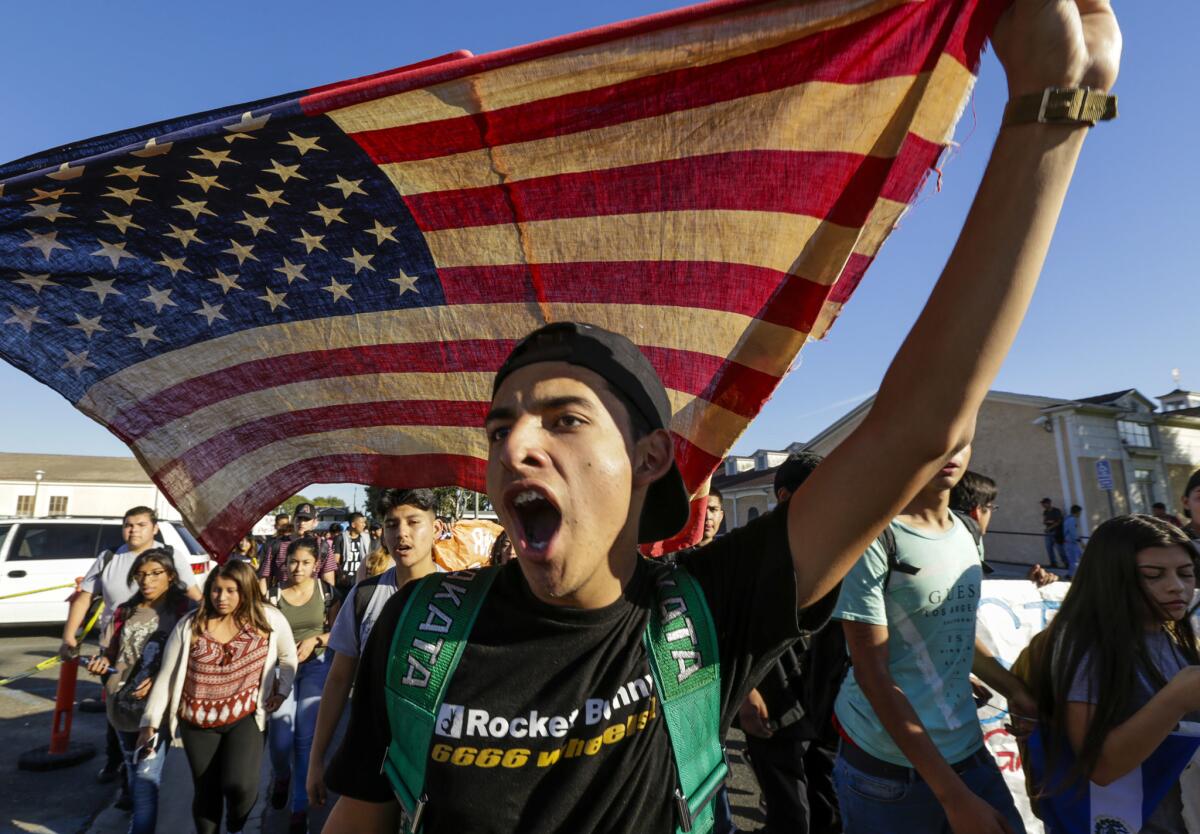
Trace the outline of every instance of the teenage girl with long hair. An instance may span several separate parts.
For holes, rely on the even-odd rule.
[[[240,832],[256,800],[267,714],[278,709],[291,690],[297,664],[295,641],[287,621],[277,609],[265,605],[254,570],[244,561],[231,561],[210,571],[200,609],[182,620],[173,631],[165,647],[162,671],[155,680],[141,723],[139,746],[154,744],[158,728],[167,720],[172,736],[178,730],[192,771],[194,784],[193,815],[198,834],[217,834],[224,809],[228,833]]]
[[[292,691],[270,718],[268,739],[275,778],[270,798],[272,807],[282,808],[287,800],[289,781],[291,786],[291,805],[290,834],[308,834],[307,813],[309,804],[305,786],[319,703],[329,667],[325,653],[332,621],[338,611],[334,589],[316,576],[318,544],[314,538],[306,537],[293,542],[288,551],[287,582],[272,593],[271,600],[288,622],[296,642],[298,667]]]
[[[1187,482],[1182,497],[1182,503],[1183,511],[1187,518],[1183,530],[1192,540],[1200,540],[1200,468],[1192,473]]]
[[[1033,660],[1033,682],[1050,774],[1065,772],[1065,778],[1052,777],[1038,787],[1044,797],[1038,801],[1049,833],[1057,834],[1056,820],[1045,799],[1086,789],[1088,781],[1109,786],[1138,767],[1156,751],[1181,720],[1200,721],[1200,643],[1189,619],[1196,590],[1196,572],[1200,556],[1196,545],[1171,524],[1147,515],[1117,517],[1099,526],[1090,539],[1074,579],[1058,613],[1046,631]],[[1141,831],[1177,834],[1185,833],[1180,789],[1177,782]]]
[[[155,745],[139,756],[138,733],[148,696],[161,668],[164,645],[175,626],[193,605],[180,586],[173,556],[169,550],[155,547],[140,553],[130,567],[127,580],[139,588],[133,597],[118,607],[101,642],[107,647],[87,665],[88,671],[97,675],[109,675],[104,683],[109,724],[116,730],[124,759],[125,771],[132,807],[129,834],[153,834],[156,826],[159,788],[168,747],[165,734],[160,734]]]

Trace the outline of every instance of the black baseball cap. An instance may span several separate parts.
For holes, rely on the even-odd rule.
[[[495,375],[492,394],[493,398],[505,378],[519,368],[542,362],[562,362],[586,368],[598,374],[635,409],[651,430],[668,428],[672,412],[664,385],[646,356],[625,336],[590,324],[571,322],[555,322],[535,330],[516,345]],[[686,526],[690,513],[690,500],[677,466],[673,460],[670,469],[649,487],[639,523],[639,543],[649,543],[671,538]]]
[[[293,513],[293,517],[298,519],[303,518],[311,519],[317,517],[317,513],[313,504],[306,502],[298,504]]]

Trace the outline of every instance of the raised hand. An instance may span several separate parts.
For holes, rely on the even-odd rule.
[[[1118,76],[1122,45],[1122,36],[1109,0],[1015,0],[997,23],[992,38],[997,56],[1006,70],[1010,98],[1041,91],[1048,87],[1086,87],[1108,91]]]

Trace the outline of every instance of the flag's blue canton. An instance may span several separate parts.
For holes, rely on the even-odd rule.
[[[28,176],[50,162],[78,158],[79,148],[62,149],[0,169],[5,178],[0,196],[0,354],[75,403],[95,381],[145,359],[218,336],[262,325],[444,303],[444,297],[424,238],[392,185],[361,149],[326,117],[305,117],[293,101],[245,116],[164,123],[97,140],[100,156],[81,159],[82,174],[72,177],[72,170]]]

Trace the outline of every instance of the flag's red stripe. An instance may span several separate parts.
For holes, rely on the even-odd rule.
[[[443,268],[438,271],[448,304],[506,303],[541,300],[550,303],[611,303],[720,310],[759,318],[807,332],[814,322],[828,288],[797,276],[751,265],[701,261],[615,261]],[[772,299],[786,289],[787,304],[772,304]],[[535,275],[540,296],[533,291]]]
[[[119,415],[108,427],[127,441],[134,441],[154,429],[206,406],[237,396],[274,387],[280,384],[373,373],[495,371],[516,342],[501,340],[464,340],[445,342],[375,345],[303,352],[249,361],[178,383],[142,400]]]
[[[851,228],[863,225],[892,169],[893,159],[832,152],[744,151],[697,156],[610,169],[535,178],[497,186],[426,193],[405,197],[406,204],[422,231],[564,218],[680,210],[750,210],[800,214],[828,220]]]
[[[881,15],[835,29],[822,31],[786,44],[719,63],[689,68],[460,117],[350,134],[377,163],[404,162],[570,134],[694,108],[814,81],[856,84],[931,70],[944,51],[965,63],[961,33],[952,30],[945,45],[926,44],[930,33],[947,31],[946,17],[953,13],[953,3],[905,4]]]
[[[868,268],[873,261],[873,257],[857,254],[852,254],[830,292],[829,301],[837,303],[846,303],[863,278]]]
[[[318,456],[283,467],[246,488],[199,531],[200,542],[212,553],[227,553],[241,536],[261,518],[262,513],[255,508],[275,506],[312,482],[364,483],[384,487],[413,488],[455,484],[481,492],[486,490],[486,461],[472,457],[442,454],[399,456],[362,454]]]
[[[480,371],[495,372],[515,343],[506,340],[466,342],[438,342],[383,345],[290,354],[244,363],[169,387],[129,408],[109,427],[130,444],[160,426],[199,409],[234,397],[300,381],[337,377],[352,385],[354,376],[379,373]],[[686,350],[647,347],[643,349],[668,387],[696,396],[704,396],[713,374],[726,365],[738,372],[733,376],[740,381],[738,389],[732,393],[718,387],[712,395],[727,397],[730,405],[754,401],[758,392],[777,383],[776,377],[710,355]]]
[[[686,488],[689,493],[694,493],[705,480],[713,473],[721,458],[710,453],[700,448],[684,438],[677,435],[674,437],[676,461]]]
[[[455,426],[482,427],[490,404],[477,401],[412,400],[344,404],[306,409],[265,417],[236,426],[190,448],[184,454],[162,467],[157,474],[164,475],[170,468],[183,468],[194,486],[199,485],[225,466],[243,456],[278,441],[336,430],[385,426]]]

